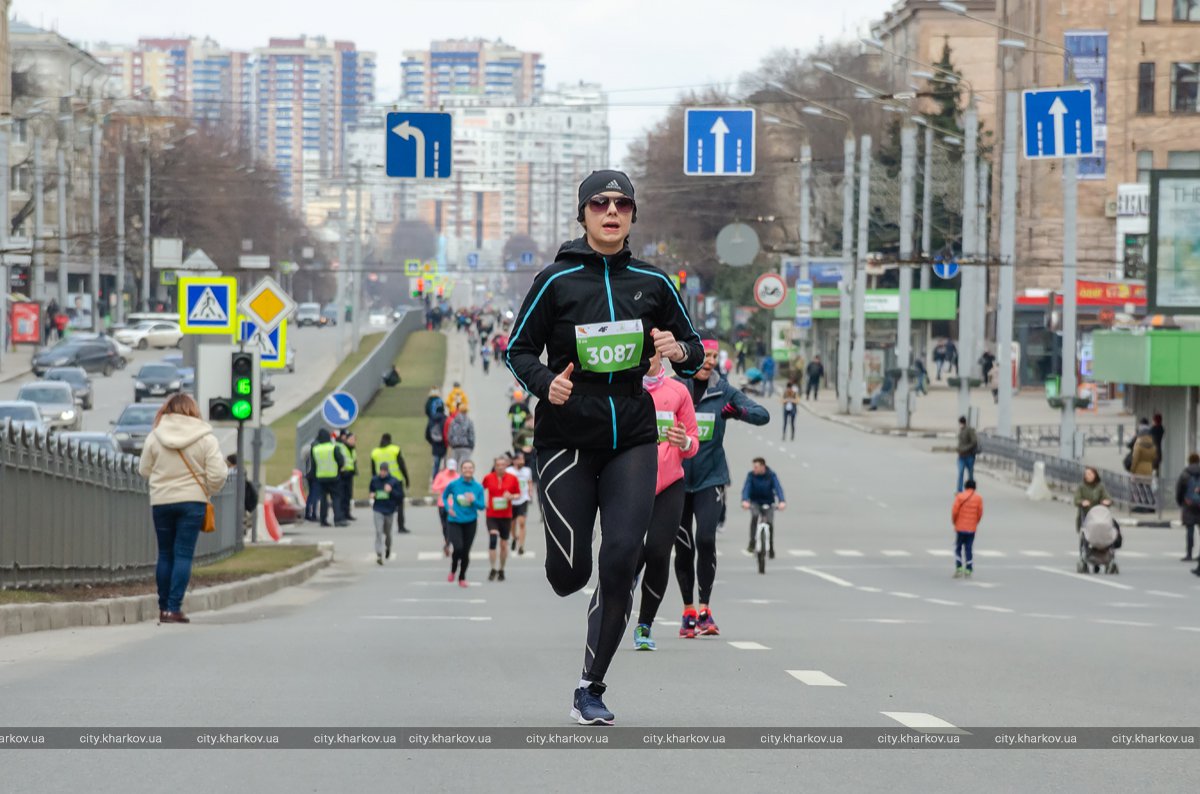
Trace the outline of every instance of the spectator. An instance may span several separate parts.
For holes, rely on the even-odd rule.
[[[928,394],[927,382],[928,380],[928,371],[923,355],[916,357],[913,367],[916,375],[916,391],[921,394]]]
[[[825,378],[825,370],[820,355],[814,355],[813,359],[806,367],[805,372],[807,379],[805,395],[806,400],[819,398],[819,389],[822,379]]]
[[[953,340],[947,340],[946,345],[946,364],[948,373],[952,368],[954,375],[959,376],[959,357],[958,350]]]
[[[783,407],[783,425],[781,439],[786,441],[789,423],[791,427],[791,440],[795,441],[795,422],[798,410],[799,392],[795,382],[789,380],[782,397]]]
[[[735,343],[736,369],[737,374],[743,374],[746,370],[746,344],[744,340],[739,340]]]
[[[1193,548],[1195,531],[1200,522],[1200,454],[1192,453],[1188,459],[1188,464],[1178,479],[1175,493],[1177,505],[1181,508],[1181,520],[1186,532],[1186,556],[1181,560],[1188,561],[1193,560]],[[1193,573],[1200,575],[1200,562]]]
[[[250,479],[248,474],[245,480],[244,507],[244,530],[248,531],[252,528],[253,522],[253,513],[258,505],[258,494],[256,489]],[[226,462],[231,472],[236,472],[238,465],[238,458],[236,454],[231,454],[226,457]]]
[[[774,380],[776,372],[776,362],[772,354],[768,353],[762,358],[761,365],[764,381],[764,396],[769,397],[774,396]]]
[[[964,489],[957,494],[952,507],[952,521],[956,534],[955,557],[956,568],[954,578],[970,578],[973,573],[973,544],[978,527],[983,515],[983,500],[976,490],[976,483],[973,478],[966,481]]]
[[[1155,413],[1153,417],[1153,423],[1150,429],[1150,433],[1156,447],[1157,455],[1154,468],[1157,472],[1161,466],[1163,458],[1163,445],[1165,433],[1165,428],[1163,424],[1163,416],[1159,413]]]
[[[975,429],[969,426],[965,416],[959,416],[959,429],[957,441],[957,453],[958,457],[957,470],[958,474],[957,485],[957,492],[962,492],[964,487],[964,472],[969,480],[974,480],[974,466],[979,447],[978,439]]]
[[[1159,457],[1158,448],[1153,439],[1152,429],[1148,426],[1144,426],[1135,438],[1132,451],[1130,472],[1136,476],[1153,476]]]
[[[942,378],[942,373],[947,361],[947,345],[946,340],[940,340],[934,350],[933,357],[936,367],[936,378],[939,382]]]
[[[462,471],[462,464],[470,458],[475,445],[475,428],[473,422],[468,415],[468,409],[464,407],[454,415],[450,421],[446,435],[446,442],[452,457],[456,462],[459,470]]]
[[[440,407],[444,410],[445,404],[440,395],[440,390],[436,387],[431,387],[429,394],[425,403],[424,414],[431,420]]]
[[[461,387],[460,383],[455,382],[452,389],[447,396],[446,401],[448,412],[452,415],[469,408],[469,402],[464,390]]]

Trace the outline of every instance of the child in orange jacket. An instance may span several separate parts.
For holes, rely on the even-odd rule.
[[[956,533],[955,560],[956,566],[954,578],[970,578],[973,572],[973,543],[978,526],[983,516],[983,501],[976,489],[976,482],[972,479],[965,483],[964,490],[956,495],[952,508],[952,520]]]

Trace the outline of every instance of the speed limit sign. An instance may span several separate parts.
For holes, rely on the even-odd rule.
[[[754,287],[754,297],[759,306],[765,309],[775,309],[784,302],[787,291],[785,282],[782,276],[774,273],[767,273],[760,276],[756,281]]]

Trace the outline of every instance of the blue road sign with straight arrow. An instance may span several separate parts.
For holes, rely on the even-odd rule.
[[[953,279],[958,275],[960,267],[956,261],[936,261],[932,268],[933,272],[941,279],[946,280]]]
[[[386,128],[386,174],[391,177],[425,179],[447,179],[451,176],[453,143],[451,114],[431,112],[393,112],[387,114]]]
[[[1092,87],[1070,87],[1055,89],[1036,89],[1023,91],[1024,131],[1024,150],[1027,159],[1042,159],[1090,156],[1096,151]]]
[[[685,115],[684,175],[700,176],[705,175],[750,176],[755,173],[755,110],[748,108],[688,108]]]

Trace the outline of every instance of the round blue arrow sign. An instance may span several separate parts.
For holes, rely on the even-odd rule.
[[[957,262],[943,262],[934,263],[933,272],[941,279],[947,280],[955,278],[958,274],[960,268]]]
[[[353,395],[345,392],[334,392],[327,397],[323,403],[322,408],[323,417],[326,423],[335,428],[342,429],[350,426],[357,417],[359,410],[358,404]]]

